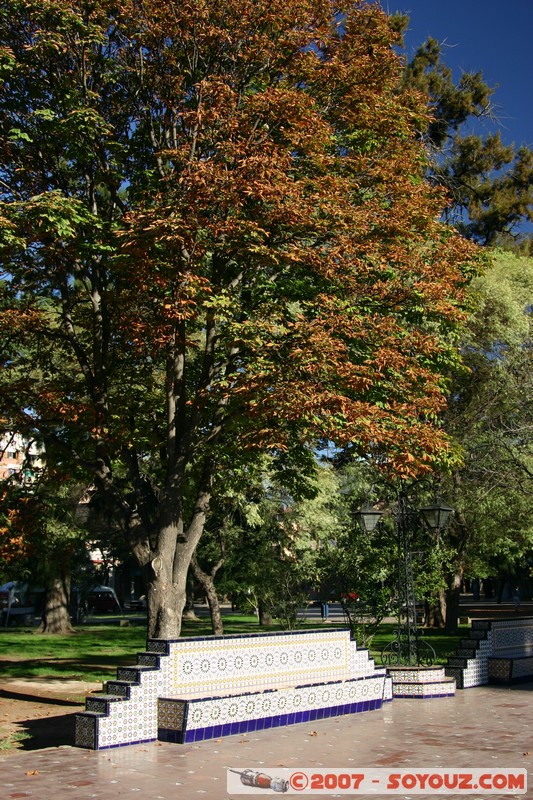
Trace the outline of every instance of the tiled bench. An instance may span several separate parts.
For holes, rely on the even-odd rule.
[[[533,679],[533,618],[529,617],[495,620],[473,620],[468,638],[462,639],[458,649],[454,655],[448,659],[446,674],[456,678],[457,687],[461,689],[491,683],[509,683]]]
[[[533,681],[533,654],[525,655],[521,653],[496,656],[492,656],[488,658],[488,680],[489,684],[512,684],[527,681]]]
[[[148,640],[146,653],[138,654],[136,666],[118,668],[116,680],[107,682],[106,691],[86,698],[86,711],[76,715],[76,745],[92,749],[102,749],[158,739],[181,743],[190,742],[334,716],[378,709],[384,700],[392,699],[392,684],[384,669],[377,668],[366,650],[359,650],[346,629],[316,630],[214,637],[199,637],[174,640]]]

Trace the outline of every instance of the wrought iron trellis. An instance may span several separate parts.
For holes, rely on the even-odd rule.
[[[398,505],[395,517],[397,537],[396,541],[397,551],[397,625],[394,639],[383,649],[381,654],[383,663],[393,665],[418,666],[422,665],[428,666],[434,663],[436,659],[435,651],[430,644],[419,636],[417,621],[417,611],[412,559],[412,522],[413,516],[409,509],[407,494],[403,490],[398,497]]]

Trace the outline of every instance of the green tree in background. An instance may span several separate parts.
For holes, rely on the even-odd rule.
[[[273,617],[282,621],[286,627],[295,627],[298,611],[306,605],[311,592],[319,587],[321,579],[317,565],[319,551],[333,543],[340,529],[338,484],[335,473],[329,468],[318,467],[314,478],[299,486],[293,484],[289,492],[272,469],[272,463],[263,463],[264,468],[257,483],[227,500],[224,522],[214,533],[220,544],[214,547],[212,536],[204,537],[199,546],[198,559],[204,563],[208,560],[214,565],[222,550],[225,556],[218,587],[220,593],[227,595],[241,608],[252,608],[258,615],[261,623]],[[213,510],[219,506],[219,497]]]
[[[533,388],[532,335],[533,259],[500,252],[493,254],[493,263],[485,275],[476,279],[471,290],[477,295],[478,309],[469,327],[463,347],[466,370],[458,375],[453,385],[445,423],[447,429],[461,444],[465,452],[463,468],[454,471],[445,489],[457,512],[448,536],[451,557],[447,574],[447,628],[452,633],[456,628],[459,593],[464,574],[481,578],[505,570],[501,565],[512,563],[531,554],[533,547],[533,519],[531,499],[533,492],[533,441],[531,435],[533,420]]]
[[[42,619],[40,630],[44,633],[69,633],[73,630],[71,620],[71,585],[74,578],[80,583],[90,575],[91,569],[86,544],[86,531],[77,523],[76,512],[83,487],[72,484],[68,486],[48,475],[46,480],[41,478],[30,484],[15,480],[5,482],[1,489],[0,532],[0,551],[11,579],[26,581],[32,589],[44,589],[41,613]]]
[[[435,39],[430,38],[417,51],[406,67],[404,77],[405,86],[424,92],[434,119],[420,135],[432,154],[432,162],[429,174],[432,181],[446,188],[451,198],[451,205],[447,212],[447,219],[465,235],[484,245],[509,242],[519,237],[519,224],[533,221],[533,153],[529,147],[502,143],[500,131],[483,136],[469,131],[472,121],[484,118],[497,123],[497,115],[492,100],[495,89],[488,86],[484,80],[481,72],[462,74],[457,84],[453,82],[452,72],[442,59],[442,48]],[[396,23],[400,29],[407,24],[405,17],[396,17]]]

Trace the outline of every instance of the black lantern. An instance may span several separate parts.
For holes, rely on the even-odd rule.
[[[364,531],[370,533],[375,529],[383,512],[376,508],[367,504],[359,509],[354,515]]]
[[[449,521],[453,509],[439,500],[435,502],[431,505],[420,509],[421,512],[429,528],[435,530],[445,528]]]

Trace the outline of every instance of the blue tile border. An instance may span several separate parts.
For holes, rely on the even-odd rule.
[[[456,695],[453,693],[441,693],[439,694],[395,694],[394,697],[404,699],[427,700],[450,697],[454,697]]]
[[[318,709],[313,709],[268,717],[188,730],[184,728],[180,731],[163,728],[158,728],[158,740],[176,743],[190,743],[232,735],[236,735],[290,725],[308,722],[339,716],[376,710],[382,707],[382,699],[378,699]]]
[[[158,740],[155,738],[149,738],[147,739],[141,739],[133,741],[117,743],[117,744],[98,746],[94,749],[100,750],[104,750],[113,749],[121,747],[126,747],[131,745],[142,744],[153,742]]]

